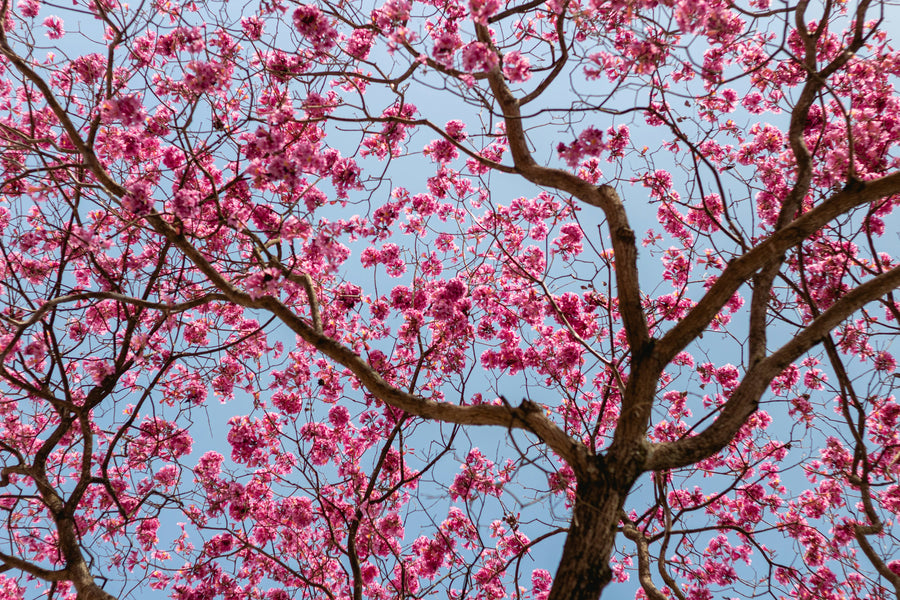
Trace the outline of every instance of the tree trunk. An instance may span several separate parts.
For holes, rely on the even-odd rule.
[[[81,541],[77,533],[74,519],[70,516],[56,516],[60,548],[66,562],[66,567],[71,581],[77,592],[76,600],[116,600],[115,596],[106,592],[98,585],[84,557],[81,546]]]
[[[104,590],[94,583],[91,583],[78,590],[77,595],[77,600],[116,600],[116,598],[110,594],[104,591]]]
[[[610,562],[617,532],[618,516],[627,493],[613,486],[606,477],[580,478],[576,488],[576,499],[568,535],[565,542],[561,559],[548,600],[597,600],[612,577]]]

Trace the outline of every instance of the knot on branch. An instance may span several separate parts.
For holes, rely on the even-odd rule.
[[[543,411],[542,407],[538,404],[526,398],[522,400],[522,401],[518,409],[526,416],[530,414],[539,413]]]
[[[631,245],[635,244],[636,237],[634,231],[630,228],[626,226],[623,226],[616,229],[616,236],[621,240]]]
[[[842,191],[850,193],[854,193],[861,192],[865,187],[865,182],[859,179],[854,175],[850,175]]]
[[[617,195],[615,188],[607,184],[604,184],[597,186],[597,189],[602,195],[616,197]]]

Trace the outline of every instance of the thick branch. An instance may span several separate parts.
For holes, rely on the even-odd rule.
[[[569,529],[565,542],[562,555],[548,600],[596,600],[612,578],[612,573],[609,563],[617,535],[616,526],[627,491],[616,488],[605,476],[603,464],[595,463],[593,471],[589,471],[577,482],[576,497]]]
[[[709,427],[696,436],[675,441],[651,445],[644,467],[647,472],[684,467],[713,455],[726,447],[740,428],[757,409],[758,401],[773,378],[783,371],[788,365],[822,340],[828,333],[861,307],[900,286],[900,267],[895,267],[848,292],[812,322],[794,338],[768,357],[751,366],[727,402],[723,405],[721,413]]]
[[[739,287],[747,282],[755,272],[778,260],[790,248],[800,243],[833,219],[859,206],[896,194],[900,194],[900,171],[878,179],[845,188],[756,245],[752,250],[729,263],[716,282],[682,320],[669,331],[655,346],[655,354],[661,364],[667,364],[702,332]]]
[[[856,34],[850,46],[828,65],[823,73],[818,72],[816,63],[817,43],[824,31],[822,26],[827,20],[827,14],[818,28],[811,35],[805,26],[807,4],[806,0],[798,3],[795,13],[796,27],[804,46],[805,52],[802,63],[809,74],[792,112],[788,133],[788,139],[795,162],[795,183],[782,205],[775,227],[778,231],[791,222],[809,191],[813,174],[812,155],[806,143],[805,135],[810,109],[826,84],[827,76],[845,64],[862,43],[862,37]],[[769,300],[773,283],[784,261],[784,253],[753,277],[753,289],[749,313],[748,364],[752,365],[765,356],[767,341],[767,327]],[[847,181],[853,180],[851,160]],[[861,9],[864,15],[867,2],[862,2]],[[852,139],[847,142],[852,146]]]
[[[21,571],[41,580],[49,582],[60,581],[69,581],[70,575],[68,569],[54,570],[50,570],[39,567],[29,562],[14,556],[8,555],[4,553],[0,553],[0,562],[7,566]]]
[[[387,404],[418,417],[462,425],[491,425],[530,431],[571,465],[577,472],[585,467],[589,452],[585,446],[568,435],[545,415],[541,407],[533,402],[525,401],[518,407],[488,404],[468,406],[436,402],[399,389],[389,384],[360,356],[342,344],[316,331],[302,318],[274,298],[267,297],[254,304],[271,312],[303,339],[325,355],[349,369],[369,392]]]
[[[900,598],[900,575],[895,573],[890,569],[868,541],[867,535],[877,534],[881,532],[882,527],[854,525],[854,535],[856,540],[863,552],[877,570],[879,574],[890,582],[894,589],[897,598]]]
[[[641,353],[649,342],[649,331],[642,307],[637,265],[637,251],[635,235],[629,224],[624,206],[615,189],[608,185],[596,186],[566,171],[538,165],[531,154],[524,128],[519,102],[507,85],[498,66],[488,73],[489,84],[502,112],[506,128],[506,133],[516,172],[536,185],[557,189],[570,194],[581,201],[602,210],[608,222],[616,263],[616,279],[620,310],[632,352],[636,354]],[[485,26],[475,25],[480,42],[490,44],[490,36]]]
[[[667,600],[667,597],[656,586],[653,582],[650,569],[650,562],[651,560],[648,542],[642,531],[641,533],[629,519],[624,520],[623,532],[625,536],[636,544],[637,550],[639,582],[650,600]]]

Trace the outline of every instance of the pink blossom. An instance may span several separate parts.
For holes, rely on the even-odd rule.
[[[434,141],[424,149],[424,153],[429,156],[435,161],[441,163],[448,163],[458,158],[459,154],[458,150],[452,143],[445,139],[439,139]]]
[[[500,0],[469,0],[469,5],[471,17],[475,22],[483,25],[487,25],[487,20],[497,12],[501,5]]]
[[[41,4],[39,0],[20,0],[17,4],[17,8],[22,16],[26,18],[32,18],[38,16]]]
[[[287,82],[293,77],[301,74],[309,68],[310,64],[308,61],[304,60],[302,56],[294,54],[288,54],[280,50],[274,50],[266,53],[263,60],[267,70],[276,81],[283,82]]]
[[[272,402],[275,407],[287,414],[298,414],[302,409],[303,405],[301,397],[295,393],[282,390],[277,390],[272,397]]]
[[[195,475],[201,482],[206,481],[214,481],[219,477],[224,459],[222,455],[214,451],[209,451],[199,458],[197,466],[194,470]]]
[[[304,453],[312,463],[319,466],[327,464],[336,458],[337,444],[336,446],[335,437],[327,426],[321,423],[307,423],[301,427],[301,434],[305,442],[311,445]]]
[[[896,361],[891,353],[885,351],[881,351],[876,354],[874,358],[874,366],[877,371],[881,371],[891,373],[896,370]]]
[[[277,296],[281,287],[280,281],[281,277],[281,273],[275,268],[266,268],[253,273],[244,280],[244,284],[248,294],[251,298],[256,299],[266,296]]]
[[[115,366],[110,362],[99,360],[89,360],[84,362],[84,370],[88,373],[95,384],[99,385],[103,384],[104,380],[115,372]]]
[[[823,389],[824,385],[828,378],[825,373],[818,369],[808,369],[804,375],[804,384],[808,389],[819,390]]]
[[[606,153],[608,161],[621,157],[630,140],[630,133],[628,127],[623,124],[618,127],[608,127],[605,132],[593,127],[588,127],[580,133],[577,140],[571,144],[558,143],[557,151],[570,167],[574,167],[583,159],[589,157],[596,157]]]
[[[448,554],[453,548],[453,541],[440,533],[437,539],[433,540],[421,535],[413,544],[413,549],[415,553],[419,558],[418,563],[419,568],[418,571],[420,576],[432,579],[437,575],[439,570],[445,562]]]
[[[209,330],[209,326],[205,319],[199,319],[185,324],[183,336],[186,342],[192,345],[199,346],[206,346],[209,342],[207,334]]]
[[[549,595],[550,589],[552,585],[552,578],[549,572],[543,569],[535,569],[532,573],[531,579],[532,585],[532,597],[536,600],[545,600]]]
[[[388,274],[393,277],[398,277],[405,272],[406,266],[401,255],[401,249],[397,244],[389,243],[383,245],[380,250],[373,247],[366,248],[362,253],[361,258],[362,266],[369,267],[379,264],[385,265]]]
[[[232,448],[232,460],[239,463],[244,463],[251,467],[258,466],[264,463],[273,449],[273,444],[277,444],[276,437],[281,428],[276,415],[267,414],[264,418],[250,420],[248,416],[232,417],[228,422],[229,428],[227,439]]]
[[[201,94],[206,93],[215,89],[223,84],[227,73],[223,65],[215,62],[195,61],[190,61],[187,66],[187,72],[184,78],[184,83],[187,89],[197,94]]]
[[[467,134],[465,130],[465,124],[459,120],[452,120],[446,123],[445,128],[447,135],[457,142],[462,142],[467,138]]]
[[[389,30],[396,24],[405,22],[410,18],[411,4],[411,0],[386,0],[381,8],[373,11],[372,16],[373,20],[378,27],[383,30]]]
[[[496,53],[487,45],[481,42],[472,42],[462,48],[462,65],[464,70],[471,72],[486,72],[491,70],[498,65],[499,59]]]
[[[81,56],[75,59],[72,64],[72,68],[74,72],[81,81],[88,84],[92,84],[102,77],[105,72],[106,59],[101,55],[96,53]]]
[[[264,23],[260,18],[255,15],[252,15],[247,17],[242,17],[241,24],[245,35],[251,40],[259,40],[264,30]]]
[[[174,193],[171,203],[174,214],[183,219],[193,217],[198,214],[201,198],[200,193],[195,189],[181,188]]]
[[[293,23],[298,32],[305,38],[311,42],[317,51],[326,52],[334,47],[337,33],[329,20],[318,7],[311,5],[301,5],[293,12]]]
[[[432,51],[432,55],[437,62],[446,67],[452,67],[455,53],[463,45],[460,37],[456,32],[446,31],[440,31],[431,34],[434,40],[434,45]]]
[[[334,405],[329,411],[329,420],[335,428],[340,429],[346,427],[349,422],[350,418],[349,412],[346,407],[339,405]]]
[[[469,452],[465,464],[461,466],[462,472],[456,476],[450,488],[450,494],[453,501],[458,499],[471,500],[481,494],[487,494],[500,497],[504,483],[509,482],[509,473],[502,471],[496,474],[494,463],[486,458],[478,449],[474,448]]]
[[[345,51],[351,56],[360,60],[365,60],[368,56],[374,43],[374,36],[372,32],[366,29],[355,29],[347,41],[345,47]]]
[[[101,104],[100,109],[101,118],[107,123],[118,121],[127,127],[135,126],[143,123],[146,117],[140,97],[136,93],[118,98],[111,98],[106,100]]]
[[[64,25],[62,19],[54,15],[44,19],[43,24],[47,29],[46,36],[53,40],[62,38],[65,34]]]
[[[887,565],[888,569],[896,575],[900,576],[900,560],[891,560]]]
[[[126,183],[127,194],[122,197],[122,204],[125,209],[139,216],[145,215],[151,212],[154,202],[151,196],[152,188],[148,182],[141,180]]]
[[[381,133],[367,138],[363,141],[363,148],[361,152],[363,156],[374,154],[380,159],[398,155],[401,151],[402,143],[407,139],[407,132],[410,127],[405,121],[411,120],[417,111],[415,105],[407,104],[394,104],[383,112],[381,117],[385,119]]]
[[[531,68],[529,59],[518,51],[511,51],[504,55],[503,60],[503,74],[511,83],[521,83],[527,81],[531,78]]]
[[[143,550],[149,550],[159,541],[157,535],[156,536],[160,524],[157,518],[150,518],[140,521],[138,527],[137,538]]]

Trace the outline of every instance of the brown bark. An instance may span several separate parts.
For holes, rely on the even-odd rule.
[[[577,483],[576,500],[561,559],[548,600],[597,600],[612,577],[610,562],[617,534],[618,516],[627,495],[627,490],[620,490],[602,477],[586,477]]]
[[[849,291],[787,343],[764,359],[751,366],[713,423],[697,435],[672,442],[655,443],[650,446],[643,469],[647,471],[657,471],[684,467],[711,456],[725,447],[733,438],[739,429],[756,410],[759,400],[771,381],[791,363],[820,342],[834,328],[864,305],[884,295],[900,286],[900,266],[881,274]]]

